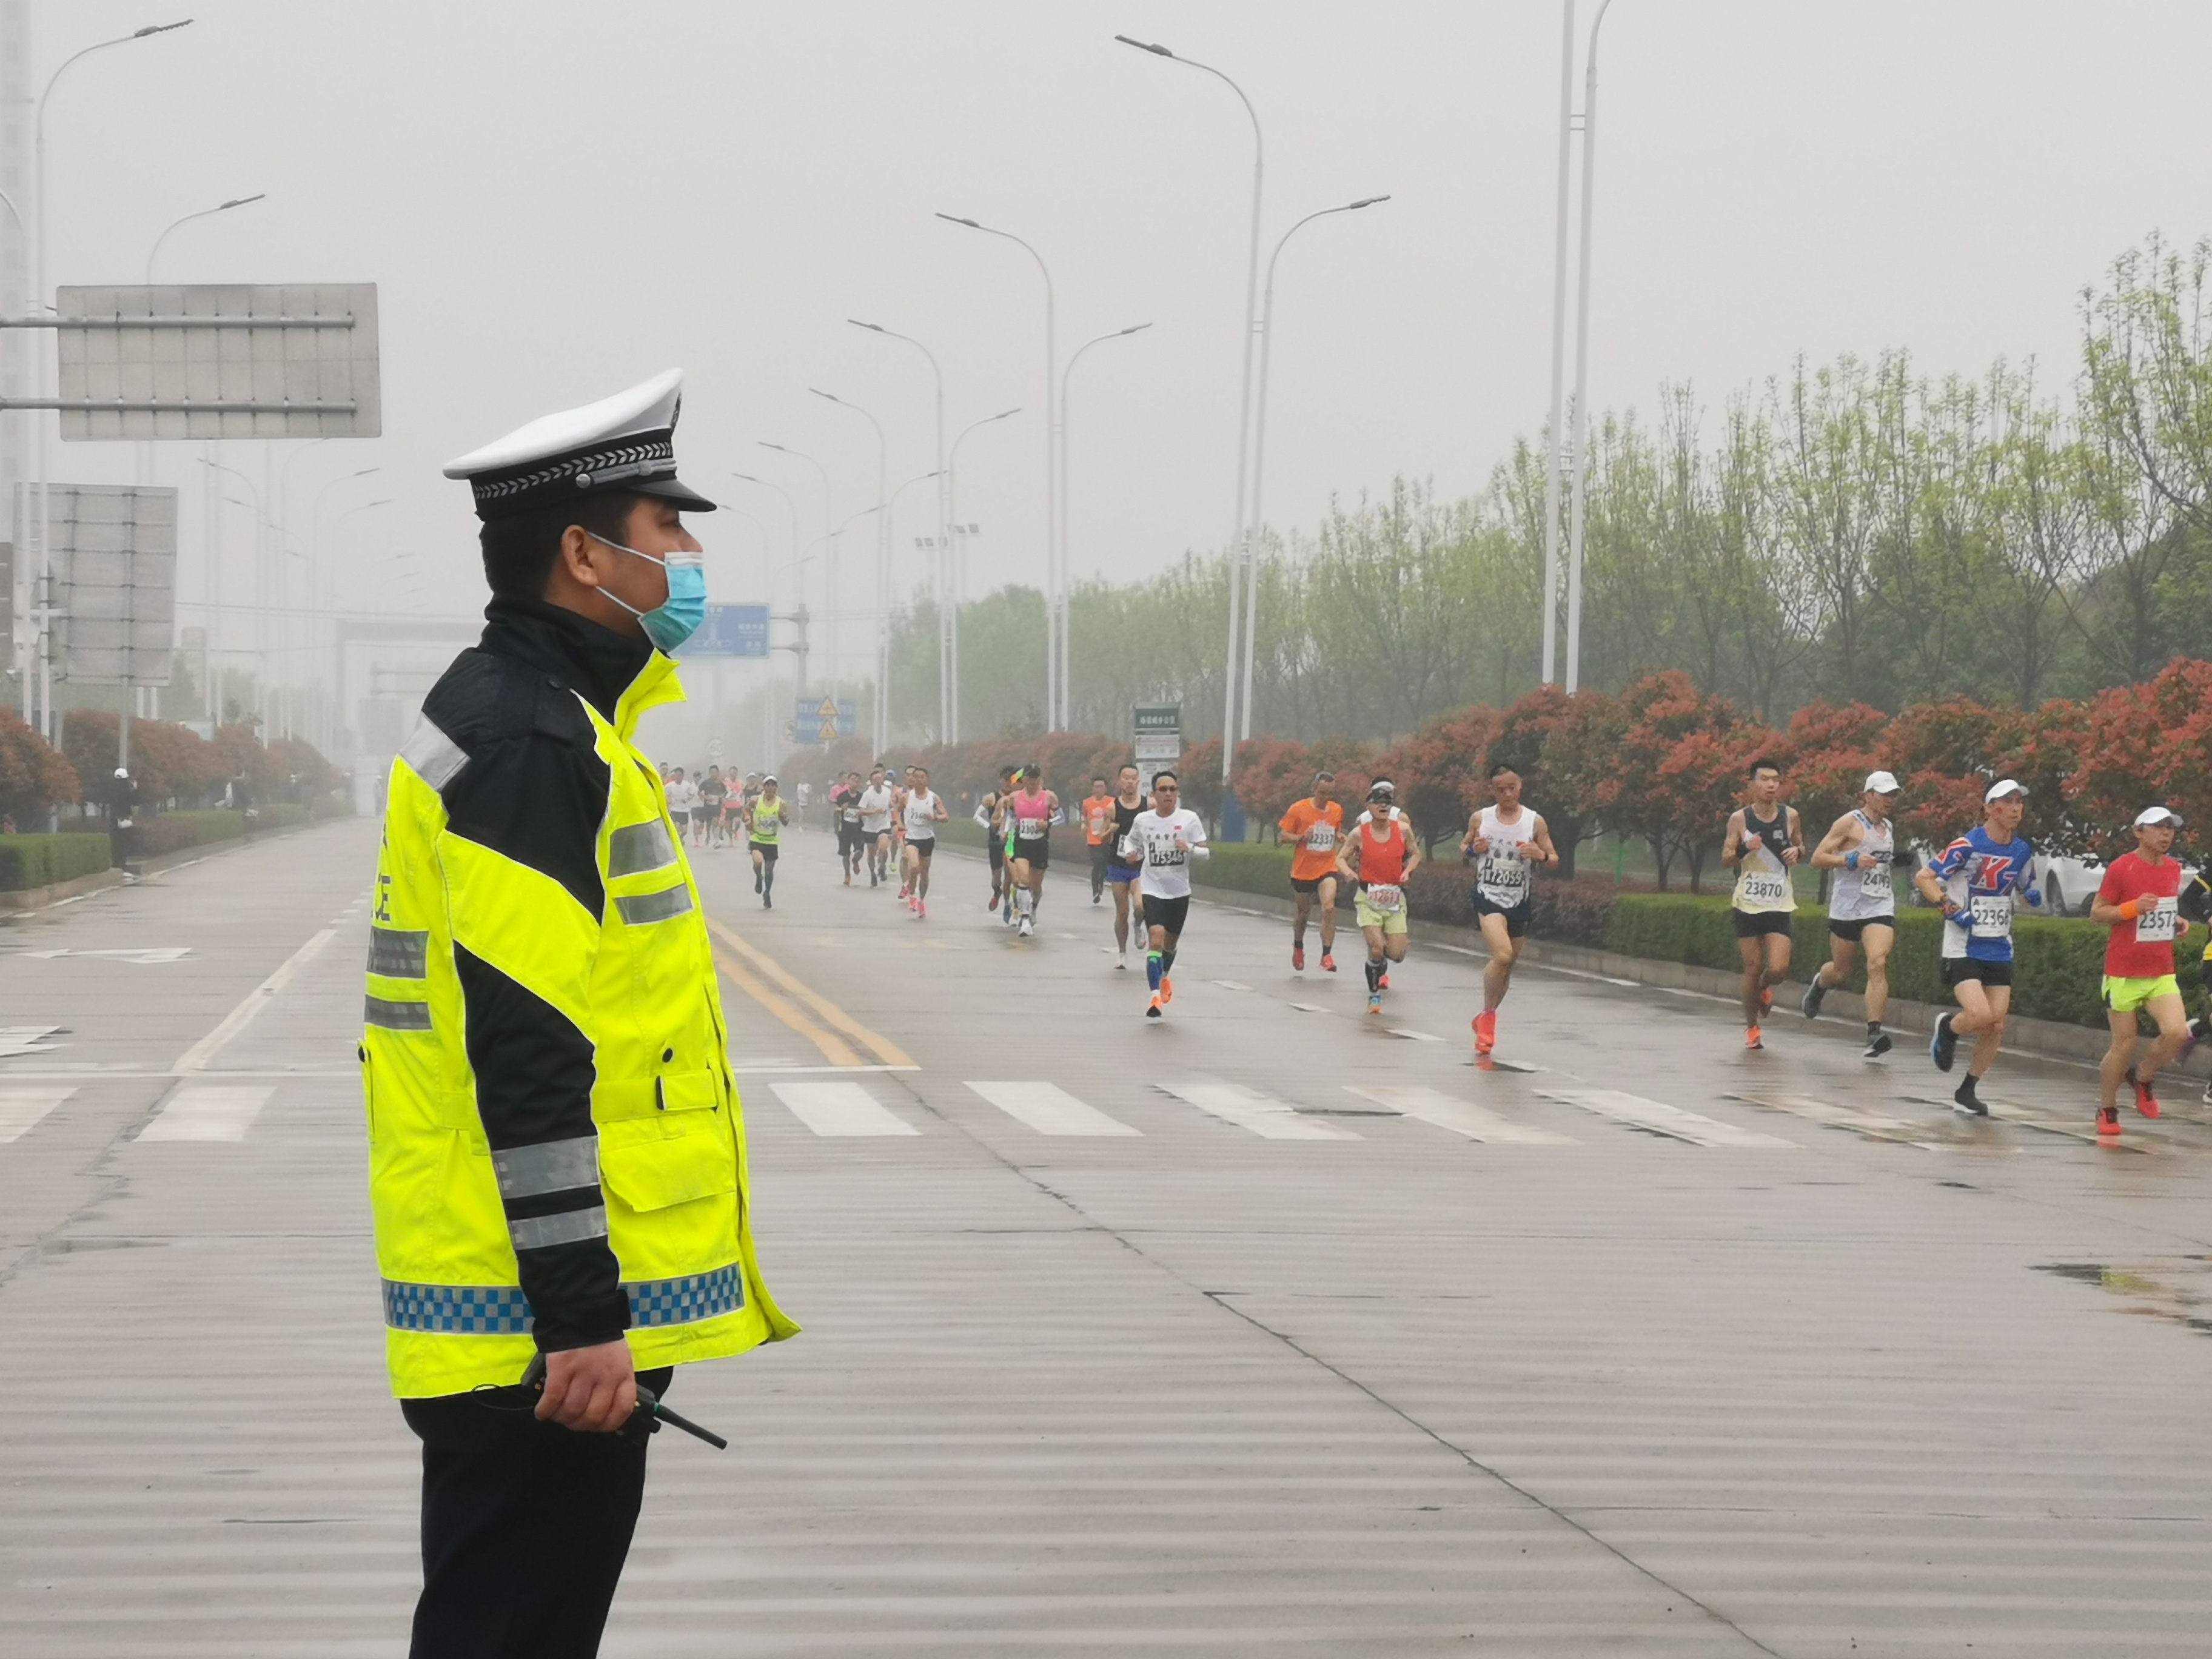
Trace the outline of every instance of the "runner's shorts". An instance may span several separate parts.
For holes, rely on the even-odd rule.
[[[1014,858],[1029,862],[1034,869],[1044,869],[1049,865],[1050,845],[1048,837],[1038,837],[1031,839],[1018,839],[1015,843]]]
[[[1980,981],[1986,988],[2009,987],[2013,984],[2013,964],[2010,961],[1996,962],[1963,957],[1946,958],[1943,964],[1943,979],[1947,986],[1954,988],[1966,981]]]
[[[749,843],[750,851],[762,855],[765,863],[774,863],[778,856],[779,844],[755,840]]]
[[[986,844],[988,863],[994,871],[1003,865],[1005,852],[1003,837],[986,829]]]
[[[1794,933],[1794,911],[1750,912],[1732,908],[1735,936],[1740,939],[1771,935],[1792,936]]]
[[[1160,927],[1171,935],[1179,935],[1185,927],[1190,899],[1188,895],[1170,898],[1146,893],[1142,897],[1144,923],[1148,927]]]
[[[1332,871],[1320,876],[1310,878],[1300,878],[1294,876],[1290,878],[1294,892],[1303,894],[1317,894],[1320,883],[1325,880],[1334,881],[1339,878]]]
[[[1854,944],[1860,942],[1866,927],[1875,926],[1894,931],[1893,916],[1877,915],[1853,920],[1844,920],[1830,917],[1828,929],[1832,938]]]
[[[1517,939],[1527,935],[1533,914],[1533,901],[1528,901],[1513,907],[1500,906],[1491,901],[1476,890],[1472,896],[1472,908],[1479,927],[1483,917],[1494,915],[1505,919],[1509,939]]]
[[[2109,1012],[2130,1012],[2142,1008],[2149,1001],[2162,996],[2179,997],[2181,994],[2176,975],[2171,974],[2152,977],[2104,976],[2102,982],[2103,999]]]
[[[1404,935],[1408,932],[1406,910],[1402,900],[1398,909],[1388,912],[1378,911],[1371,904],[1364,888],[1355,897],[1355,915],[1357,925],[1363,929],[1372,927],[1379,928],[1386,936]]]
[[[1108,880],[1115,884],[1127,884],[1136,880],[1139,873],[1138,867],[1109,861],[1107,869]]]
[[[915,851],[920,860],[925,862],[928,861],[933,854],[935,844],[935,837],[916,837],[909,836],[904,844]]]
[[[839,848],[842,853],[850,853],[862,850],[864,844],[863,836],[858,823],[841,821],[839,827]]]

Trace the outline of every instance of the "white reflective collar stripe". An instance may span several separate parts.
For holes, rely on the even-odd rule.
[[[491,1156],[501,1198],[512,1199],[595,1186],[599,1179],[596,1136],[588,1136],[494,1151]]]
[[[468,757],[428,715],[422,715],[398,755],[434,790],[441,791],[466,763]]]
[[[606,1237],[608,1230],[606,1213],[603,1204],[541,1217],[514,1219],[509,1223],[510,1239],[516,1251],[544,1248]]]
[[[658,818],[616,829],[610,836],[608,874],[611,878],[638,874],[672,866],[676,860],[675,850],[665,824]]]

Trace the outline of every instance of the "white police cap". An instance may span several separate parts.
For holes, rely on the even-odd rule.
[[[683,370],[671,368],[617,394],[584,406],[544,416],[445,465],[443,476],[471,482],[478,517],[489,521],[602,493],[618,491],[656,496],[692,513],[713,511],[716,504],[678,481],[672,436],[680,411]]]

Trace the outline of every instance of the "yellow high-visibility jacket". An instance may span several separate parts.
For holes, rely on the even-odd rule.
[[[632,741],[642,711],[683,697],[673,661],[648,647],[544,603],[495,599],[481,644],[459,656],[424,701],[422,720],[392,765],[374,896],[362,1058],[371,1154],[371,1192],[392,1391],[401,1397],[434,1396],[519,1379],[532,1355],[627,1337],[640,1370],[736,1353],[796,1331],[762,1286],[749,1225],[744,1132],[709,944],[696,889],[656,772]]]

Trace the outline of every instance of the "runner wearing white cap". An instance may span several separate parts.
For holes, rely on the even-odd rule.
[[[1892,808],[1902,787],[1892,772],[1877,769],[1864,781],[1861,806],[1838,818],[1811,855],[1814,867],[1835,871],[1830,890],[1831,960],[1814,972],[1800,1006],[1807,1019],[1819,1018],[1825,994],[1847,982],[1861,945],[1866,955],[1867,1058],[1879,1058],[1894,1046],[1881,1024],[1887,998],[1887,963],[1895,936],[1895,896],[1892,877],[1894,849]]]
[[[1967,1075],[1954,1095],[1957,1110],[1972,1116],[1989,1115],[1976,1088],[1997,1058],[2013,982],[2013,923],[2015,897],[2023,894],[2033,905],[2040,896],[2032,884],[2033,848],[2016,833],[2024,811],[2027,790],[2016,780],[2000,779],[1985,792],[1985,822],[1949,844],[1932,863],[1915,872],[1916,885],[1927,902],[1942,908],[1946,919],[1941,950],[1944,977],[1960,1004],[1960,1012],[1939,1016],[1929,1046],[1930,1060],[1943,1073],[1952,1070],[1959,1036],[1972,1035],[1976,1040]]]
[[[2120,1132],[2116,1100],[2123,1079],[2132,1087],[2138,1112],[2148,1118],[2160,1115],[2152,1085],[2157,1071],[2179,1056],[2191,1036],[2184,999],[2174,972],[2174,944],[2189,928],[2177,905],[2182,873],[2179,863],[2167,856],[2182,822],[2177,815],[2160,804],[2146,809],[2133,820],[2136,848],[2111,862],[2091,908],[2090,919],[2112,929],[2106,951],[2102,989],[2112,1044],[2101,1062],[2098,1134],[2115,1138]],[[2138,1012],[2148,1013],[2160,1033],[2142,1052],[2137,1051]]]

